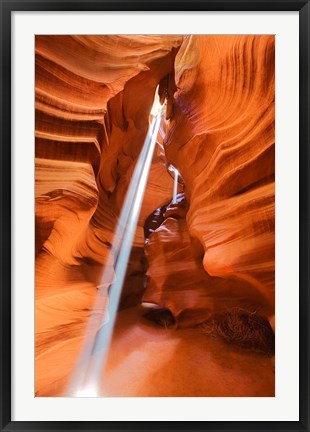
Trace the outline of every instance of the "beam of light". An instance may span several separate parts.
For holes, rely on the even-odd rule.
[[[178,170],[174,168],[174,181],[173,194],[173,198],[172,203],[176,203],[177,201],[177,196],[178,184],[178,180],[179,174]]]
[[[96,387],[86,387],[82,389],[76,391],[74,395],[76,397],[98,397],[99,395]]]
[[[94,307],[86,328],[86,340],[78,358],[68,391],[68,396],[91,397],[100,396],[100,384],[102,372],[104,368],[116,319],[119,302],[125,277],[132,244],[141,208],[147,181],[161,121],[166,108],[161,106],[156,92],[155,98],[151,113],[152,119],[128,189],[113,240],[110,252],[114,259],[114,269],[115,275],[114,280],[111,284],[111,275],[113,271],[109,266],[105,267],[101,280],[100,287],[109,288],[108,305],[106,296],[100,295],[100,289],[97,296]]]

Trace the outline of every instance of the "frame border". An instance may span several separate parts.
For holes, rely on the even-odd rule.
[[[0,332],[0,431],[116,431],[145,431],[162,432],[174,430],[181,431],[197,430],[220,431],[310,431],[309,371],[310,367],[309,346],[309,315],[310,305],[308,288],[310,284],[309,269],[309,183],[310,160],[308,147],[310,135],[309,130],[310,121],[309,104],[310,90],[309,86],[310,64],[310,9],[309,0],[196,0],[192,2],[188,0],[132,0],[69,0],[65,1],[27,0],[0,0],[0,15],[1,29],[0,42],[1,50],[0,71],[1,91],[0,126],[1,134],[0,157],[1,170],[0,185],[0,275],[1,279],[0,300],[0,313],[1,317]],[[148,422],[100,421],[54,421],[11,421],[11,251],[11,37],[11,11],[114,11],[275,11],[299,11],[299,150],[299,253],[300,257],[299,266],[300,282],[299,319],[300,331],[299,344],[300,348],[299,359],[300,374],[299,381],[300,421],[285,421],[271,422],[264,421],[242,422],[207,421],[203,422],[178,422],[152,421]]]

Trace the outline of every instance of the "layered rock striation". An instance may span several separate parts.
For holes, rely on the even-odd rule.
[[[107,293],[106,288],[114,278],[113,255],[111,251],[114,230],[133,171],[149,125],[149,116],[157,85],[173,68],[174,58],[183,38],[178,36],[36,36],[36,78],[35,82],[36,100],[35,150],[36,154],[36,292],[37,394],[45,394],[46,385],[72,372],[56,351],[62,352],[65,357],[66,347],[70,347],[70,355],[76,358],[84,333],[84,329],[98,290]],[[134,248],[122,299],[121,307],[137,304],[141,298],[143,286],[143,219],[157,206],[163,205],[171,196],[172,180],[166,171],[163,148],[159,141],[154,157],[142,211],[134,242]],[[52,358],[54,362],[52,377],[43,374]],[[110,268],[102,280],[104,266]]]
[[[173,115],[168,124],[165,146],[167,158],[180,172],[185,182],[185,192],[189,205],[186,221],[190,237],[199,242],[203,249],[201,262],[206,273],[211,277],[237,282],[244,306],[251,311],[256,311],[272,321],[274,309],[275,257],[275,176],[274,83],[274,36],[188,36],[184,41],[175,59],[175,81],[177,90],[174,96]],[[215,309],[219,308],[226,288],[219,288],[212,296]],[[212,282],[205,284],[206,293],[212,293],[214,288]],[[231,298],[237,295],[234,287]],[[199,300],[194,308],[201,308]]]
[[[269,320],[274,325],[274,285],[275,281],[274,230],[275,216],[274,37],[266,35],[232,36],[36,36],[36,346],[36,395],[62,394],[84,337],[84,331],[98,290],[107,298],[107,288],[114,279],[114,260],[111,248],[115,229],[127,189],[149,125],[149,116],[157,84],[161,101],[167,104],[166,120],[162,125],[152,164],[123,290],[120,310],[144,303],[154,304],[171,314],[170,324],[181,331],[205,323],[205,332],[212,333],[209,324],[216,317],[226,323],[236,308]],[[176,203],[172,203],[173,180],[166,169],[171,163],[180,173],[184,183]]]

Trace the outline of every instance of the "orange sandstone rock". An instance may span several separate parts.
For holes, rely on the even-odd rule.
[[[176,51],[183,40],[180,36],[45,36],[36,36],[36,126],[36,339],[37,343],[36,372],[36,389],[41,394],[46,394],[45,388],[58,378],[54,373],[45,374],[52,357],[54,370],[65,362],[61,348],[64,342],[77,341],[71,353],[75,359],[78,352],[85,326],[93,305],[98,285],[109,284],[114,278],[113,257],[110,253],[113,234],[131,176],[148,128],[149,116],[156,87],[161,79],[172,70]],[[172,188],[172,180],[165,170],[162,150],[158,150],[152,164],[148,194],[153,196],[145,200],[142,214],[148,215],[156,206],[161,205],[169,198]],[[140,255],[144,244],[142,219],[138,227],[134,243]],[[136,271],[137,261],[133,260],[129,267],[129,274]],[[109,270],[106,280],[102,280],[103,269],[108,266]],[[133,294],[124,292],[124,305]]]
[[[159,137],[137,228],[122,297],[121,308],[127,308],[120,317],[130,316],[128,324],[135,326],[133,305],[140,301],[155,303],[170,310],[174,316],[178,327],[193,327],[214,314],[239,306],[268,318],[274,315],[274,42],[274,36],[75,36],[36,36],[36,345],[36,391],[39,396],[63,395],[84,337],[84,331],[99,287],[103,291],[114,278],[113,256],[110,252],[113,234],[129,183],[148,128],[151,105],[158,84],[161,99],[167,98],[167,123],[161,124],[166,138]],[[148,282],[145,293],[144,222],[153,211],[171,202],[173,182],[167,171],[167,162],[172,163],[180,172],[184,181],[186,201],[168,206],[162,223],[149,238],[145,251],[148,261]],[[274,393],[270,363],[262,361],[260,375],[268,368],[268,380],[258,387],[250,378],[256,359],[237,354],[238,369],[251,365],[240,388],[222,387],[218,395],[270,395]],[[174,365],[178,360],[174,337],[169,333],[168,349],[162,361],[170,365],[159,389],[143,383],[143,391],[132,388],[132,395],[182,395],[182,381],[168,382]],[[113,378],[113,360],[123,353],[123,348],[134,355],[137,349],[121,330],[113,344],[113,358],[108,364],[111,395],[123,395]],[[145,341],[157,330],[141,323],[140,313],[137,334],[143,329],[139,354],[149,359],[156,348]],[[198,375],[191,395],[215,395],[211,377]],[[182,362],[187,362],[187,337],[185,329],[180,338]],[[104,267],[110,269],[105,280],[101,279]],[[231,372],[229,382],[234,383],[236,378]],[[203,354],[199,350],[198,362],[202,362]],[[201,343],[201,336],[195,333],[194,338]],[[211,344],[213,351],[222,345]],[[165,380],[168,390],[162,388]]]
[[[169,124],[165,143],[167,157],[180,171],[185,183],[189,207],[186,219],[190,236],[198,240],[203,247],[204,255],[202,260],[204,268],[208,275],[225,279],[235,278],[241,287],[250,286],[248,290],[248,301],[252,302],[255,296],[262,296],[260,311],[266,318],[274,315],[274,289],[275,267],[274,246],[275,190],[274,175],[275,171],[274,150],[275,141],[274,118],[274,36],[187,36],[176,57],[175,66],[176,91],[174,103],[174,115]]]

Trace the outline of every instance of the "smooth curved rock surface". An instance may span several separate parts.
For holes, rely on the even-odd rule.
[[[179,350],[174,350],[175,328],[168,336],[162,365],[171,364],[166,370],[168,378],[177,359],[188,362],[186,347],[191,337],[199,344],[203,339],[196,326],[214,314],[236,307],[257,312],[271,321],[274,314],[274,70],[274,36],[106,36],[36,36],[36,347],[36,391],[38,396],[63,395],[70,376],[98,290],[107,296],[107,288],[114,277],[113,256],[110,252],[114,231],[127,189],[148,128],[150,111],[157,85],[160,98],[167,101],[167,114],[155,152],[133,246],[120,306],[124,319],[113,345],[115,359],[126,349],[131,356],[130,368],[135,368],[138,352],[144,365],[155,355],[156,347],[146,341],[156,333],[156,327],[146,329],[135,306],[142,301],[153,303],[170,310],[176,319],[176,327],[180,333]],[[259,357],[239,351],[235,375],[228,372],[229,387],[223,386],[217,395],[269,396],[274,394],[272,361],[260,357],[260,375],[266,367],[266,379],[258,385],[252,377],[253,367]],[[145,221],[156,209],[167,205],[172,200],[173,180],[166,169],[169,162],[179,170],[184,181],[185,201],[167,207],[161,224],[150,236],[145,246]],[[130,395],[147,396],[182,395],[182,372],[179,368],[175,380],[156,389],[145,382],[139,391],[126,375]],[[188,395],[214,395],[215,390],[211,376],[197,374],[196,386],[190,387]],[[124,374],[124,365],[109,360],[110,395],[127,396],[117,386],[116,374]],[[191,343],[191,352],[198,354],[194,362],[209,361],[223,343],[217,341],[206,356]],[[246,369],[242,385],[232,388],[241,366]],[[212,363],[221,377],[221,359]],[[104,267],[110,269],[103,281],[102,276]],[[137,336],[138,350],[131,342]],[[123,330],[132,324],[134,330]],[[235,349],[226,347],[227,354]]]
[[[148,262],[148,284],[143,296],[143,302],[152,303],[170,310],[176,319],[176,327],[192,327],[209,319],[215,314],[224,313],[235,308],[241,308],[250,312],[258,312],[262,314],[265,297],[248,282],[243,281],[230,277],[223,278],[209,275],[204,268],[202,259],[204,252],[202,246],[194,237],[190,237],[186,220],[188,204],[180,193],[178,203],[168,205],[164,214],[164,222],[151,234],[145,247],[145,251]]]
[[[82,336],[98,290],[114,279],[113,256],[110,252],[113,234],[131,176],[148,128],[149,116],[156,87],[161,79],[171,71],[176,52],[183,39],[178,36],[112,36],[36,36],[36,210],[36,313],[37,371],[43,366],[44,351],[48,352],[62,346],[64,337],[68,340],[76,338],[77,333]],[[128,270],[129,285],[125,285],[121,307],[137,304],[142,294],[143,266],[139,265],[144,243],[143,229],[144,219],[155,207],[164,204],[171,197],[172,181],[166,170],[162,144],[159,143],[153,160],[147,191],[134,243],[135,249]],[[36,385],[39,390],[45,377],[38,372]],[[106,279],[102,281],[103,267],[110,267]],[[63,361],[60,354],[55,369]],[[56,336],[61,332],[63,337]]]
[[[186,185],[185,192],[190,205],[186,218],[190,236],[198,240],[204,249],[203,264],[205,270],[210,276],[236,279],[241,286],[250,285],[249,302],[258,294],[264,298],[259,310],[266,318],[274,315],[275,239],[274,231],[275,209],[275,190],[274,175],[275,171],[274,146],[275,142],[274,119],[274,36],[187,36],[176,57],[175,72],[177,90],[174,102],[174,116],[169,122],[165,144],[167,159],[179,169]]]

